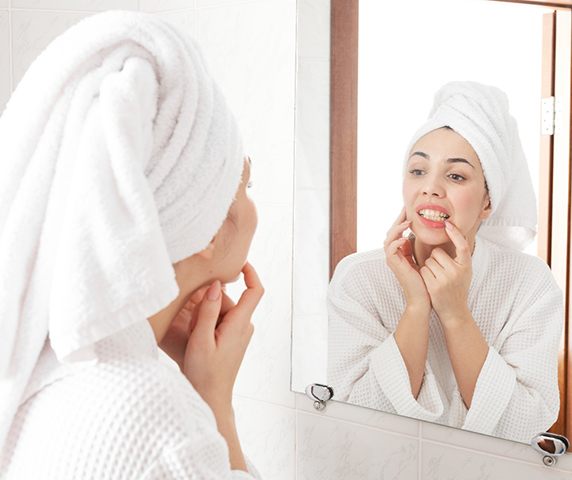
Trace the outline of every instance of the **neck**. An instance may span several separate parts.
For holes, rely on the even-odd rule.
[[[179,295],[170,304],[160,311],[148,318],[148,320],[154,333],[157,343],[160,343],[172,322],[191,297],[191,295],[205,285],[200,283],[200,275],[190,275],[186,271],[184,276],[177,268],[177,265],[175,265],[176,280],[179,287]]]

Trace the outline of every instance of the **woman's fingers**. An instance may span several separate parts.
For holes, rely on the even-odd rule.
[[[420,273],[424,281],[427,286],[431,286],[436,277],[427,265],[424,265],[424,266],[420,268]]]
[[[198,305],[202,300],[205,294],[209,287],[208,285],[198,289],[191,294],[188,304],[190,302],[196,305]]]
[[[202,345],[212,346],[215,340],[214,333],[220,313],[222,300],[222,292],[220,280],[216,280],[208,289],[201,303],[197,308],[195,323],[191,336],[197,340],[197,345]]]
[[[408,240],[407,238],[403,237],[402,237],[388,243],[386,247],[386,256],[389,257],[402,253],[401,248]]]
[[[442,266],[444,270],[450,270],[453,265],[454,261],[442,248],[436,247],[431,251],[431,257],[433,258]]]
[[[387,234],[386,239],[383,246],[386,246],[397,239],[399,239],[405,230],[410,226],[411,222],[409,219],[403,222],[391,227]]]
[[[434,277],[437,277],[442,274],[444,270],[443,266],[438,263],[433,257],[428,257],[425,262],[425,266],[430,270]]]
[[[388,261],[396,267],[407,266],[417,270],[416,265],[413,259],[409,238],[402,237],[390,243],[386,249],[386,257]]]
[[[235,307],[235,303],[223,290],[222,295],[222,299],[221,306],[220,315],[224,315],[231,310],[231,309]]]
[[[456,256],[454,260],[458,263],[462,265],[466,264],[471,262],[471,250],[468,242],[464,235],[460,232],[456,226],[450,222],[446,221],[445,224],[445,230],[447,234],[451,239],[456,248]]]
[[[244,266],[242,270],[244,277],[244,281],[247,288],[242,294],[234,310],[238,311],[242,314],[250,316],[252,315],[264,293],[264,288],[253,266],[247,262]]]

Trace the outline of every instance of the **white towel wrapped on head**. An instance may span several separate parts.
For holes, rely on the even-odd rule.
[[[174,300],[179,292],[172,264],[205,248],[222,225],[239,186],[243,164],[243,155],[236,124],[193,41],[158,17],[140,12],[108,11],[84,19],[54,40],[31,65],[10,99],[0,121],[0,412],[0,450],[47,335],[59,361],[94,361],[90,346],[99,340],[158,312]]]
[[[480,236],[501,245],[523,250],[536,236],[537,208],[535,195],[528,167],[519,136],[516,122],[509,112],[508,98],[504,92],[498,88],[470,81],[456,81],[447,83],[438,90],[427,121],[417,130],[407,149],[406,159],[408,159],[414,144],[424,135],[436,129],[448,126],[465,138],[479,157],[488,186],[492,209],[492,214],[482,222],[478,232]]]

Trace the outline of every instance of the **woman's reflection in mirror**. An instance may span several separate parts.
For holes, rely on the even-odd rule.
[[[549,430],[559,414],[558,354],[563,322],[563,296],[548,266],[541,259],[521,252],[536,234],[536,200],[515,120],[509,113],[507,96],[498,88],[473,82],[449,82],[437,92],[428,120],[415,134],[407,150],[404,163],[402,209],[387,234],[383,248],[352,254],[338,263],[328,291],[329,335],[328,381],[336,393],[336,399],[407,416],[528,443],[540,431]]]

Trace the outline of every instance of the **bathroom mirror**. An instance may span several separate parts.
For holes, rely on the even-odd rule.
[[[302,0],[298,8],[298,61],[295,182],[292,389],[302,393],[311,382],[329,385],[328,362],[332,354],[327,303],[328,283],[338,263],[348,255],[382,249],[386,233],[402,207],[402,173],[405,150],[416,129],[426,120],[437,88],[451,80],[469,80],[497,86],[507,93],[511,114],[516,120],[536,196],[538,216],[538,235],[525,251],[547,264],[564,296],[564,306],[568,306],[569,236],[570,110],[571,2],[502,2],[486,0],[443,0],[396,2]],[[470,409],[457,388],[442,389],[437,381],[434,390],[424,392],[419,402],[426,406],[441,395],[450,404],[449,418],[424,417],[421,410],[396,409],[391,401],[368,401],[365,396],[344,396],[343,401],[447,425],[448,418],[467,419]],[[558,368],[550,372],[553,384],[558,384],[560,415],[542,429],[570,437],[572,409],[568,415],[568,320],[566,316],[558,356]],[[461,421],[455,427],[505,438],[529,444],[526,428],[499,428]],[[517,386],[533,396],[540,394],[523,382]],[[335,334],[348,342],[355,341],[350,331]],[[356,369],[354,381],[365,380],[364,370]],[[365,381],[391,381],[391,376],[381,375]],[[449,362],[448,380],[454,386],[456,378]],[[375,348],[372,342],[364,348],[364,358]],[[444,351],[445,341],[432,347]],[[526,415],[537,416],[541,413],[532,409]],[[486,407],[480,416],[487,417]],[[502,411],[496,421],[502,422]]]

